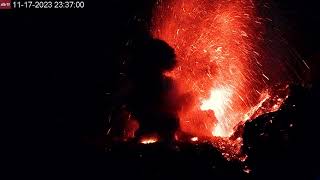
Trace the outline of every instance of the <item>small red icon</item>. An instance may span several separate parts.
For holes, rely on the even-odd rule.
[[[0,0],[0,9],[11,9],[11,0]]]

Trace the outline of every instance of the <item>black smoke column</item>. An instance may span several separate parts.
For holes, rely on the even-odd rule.
[[[159,40],[149,39],[137,46],[135,50],[131,64],[129,68],[129,79],[131,88],[129,97],[128,108],[132,115],[139,121],[139,129],[135,136],[138,138],[144,135],[157,133],[161,141],[172,141],[174,133],[178,127],[178,119],[177,114],[178,106],[177,101],[178,95],[172,79],[163,75],[167,71],[171,70],[175,65],[176,63],[174,50],[166,42]]]

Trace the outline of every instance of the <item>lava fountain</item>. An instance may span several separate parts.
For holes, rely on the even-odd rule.
[[[179,114],[181,130],[199,137],[230,137],[238,124],[247,120],[261,107],[264,102],[271,98],[270,93],[275,85],[286,84],[289,76],[289,71],[281,57],[268,54],[266,44],[267,40],[266,33],[266,21],[272,21],[271,19],[259,17],[255,2],[251,0],[167,0],[157,2],[152,23],[152,33],[154,37],[165,41],[175,49],[178,64],[175,69],[164,74],[174,79],[180,92],[184,94],[186,100]],[[281,98],[276,107],[266,109],[263,113],[277,110],[283,101]]]

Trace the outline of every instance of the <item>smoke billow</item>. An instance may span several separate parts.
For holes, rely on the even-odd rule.
[[[174,49],[169,46],[168,44],[163,41],[154,39],[149,39],[136,46],[133,54],[131,63],[129,66],[128,78],[130,83],[130,90],[128,100],[128,109],[139,123],[139,128],[136,134],[138,138],[143,135],[156,133],[162,141],[168,141],[172,140],[174,133],[178,128],[179,124],[177,112],[179,108],[179,96],[172,79],[163,75],[167,71],[173,69],[176,63]]]

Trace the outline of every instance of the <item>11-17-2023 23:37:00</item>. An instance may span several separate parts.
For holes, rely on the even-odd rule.
[[[43,9],[81,9],[85,7],[85,2],[83,1],[13,1],[12,3],[12,7],[15,8],[26,8]]]

